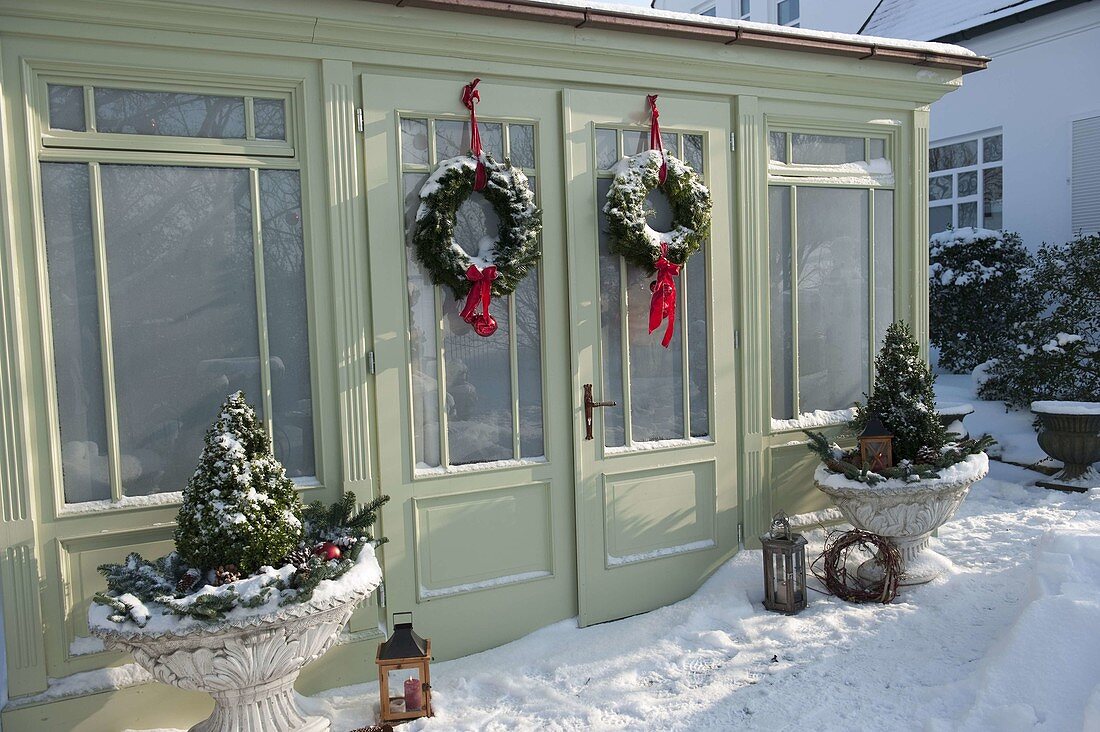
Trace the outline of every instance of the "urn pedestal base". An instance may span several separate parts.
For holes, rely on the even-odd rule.
[[[931,534],[930,533],[912,540],[891,539],[899,550],[902,560],[901,564],[902,570],[899,580],[899,587],[926,584],[954,566],[952,562],[940,553],[928,548]],[[861,579],[868,581],[880,581],[885,573],[877,556],[860,565],[857,574]]]

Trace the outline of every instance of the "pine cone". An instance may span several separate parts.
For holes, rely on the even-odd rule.
[[[307,547],[299,547],[290,551],[282,561],[282,566],[291,565],[299,569],[309,562],[313,555],[312,551]]]
[[[918,449],[915,462],[918,464],[926,464],[931,465],[936,463],[941,457],[940,451],[928,446],[924,446]]]
[[[193,588],[194,588],[200,578],[200,573],[194,569],[188,569],[186,573],[180,578],[176,585],[176,591],[182,593],[187,593]]]
[[[242,579],[236,564],[228,564],[226,565],[219,565],[215,570],[215,585],[218,586],[224,585]]]

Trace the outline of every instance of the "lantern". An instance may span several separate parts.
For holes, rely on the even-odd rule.
[[[765,593],[764,606],[769,610],[795,615],[807,606],[806,573],[806,539],[800,534],[791,534],[789,518],[781,511],[774,516],[771,531],[761,536],[763,551]]]
[[[872,472],[876,472],[893,467],[892,446],[893,434],[886,428],[877,415],[872,415],[858,439],[859,443],[862,463]]]
[[[381,719],[384,723],[432,716],[430,692],[430,678],[431,640],[420,637],[413,629],[411,619],[413,613],[395,613],[393,632],[389,639],[379,645],[376,657],[378,667]],[[400,615],[408,615],[408,622],[397,623],[396,618]]]

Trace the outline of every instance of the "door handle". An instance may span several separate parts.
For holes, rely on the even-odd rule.
[[[593,440],[593,408],[599,408],[617,406],[617,403],[613,401],[594,401],[592,392],[594,388],[592,384],[583,384],[584,394],[584,403],[586,434],[584,440]]]

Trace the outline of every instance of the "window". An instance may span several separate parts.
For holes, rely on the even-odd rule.
[[[772,429],[795,429],[797,417],[808,412],[846,410],[869,389],[874,354],[894,317],[893,294],[894,198],[892,169],[887,158],[887,139],[881,138],[771,130],[769,134],[769,232],[772,388]]]
[[[408,302],[415,473],[429,477],[455,466],[486,464],[491,468],[503,460],[542,460],[545,454],[544,435],[540,273],[537,266],[507,298],[494,298],[491,311],[499,326],[491,338],[478,337],[459,315],[460,306],[448,289],[434,286],[415,256],[411,242],[422,186],[441,160],[470,153],[470,120],[446,116],[408,115],[400,119],[401,161],[406,207]],[[534,123],[507,123],[480,118],[478,122],[483,148],[499,160],[506,158],[524,171],[537,197],[539,180],[537,129]],[[474,193],[457,208],[455,242],[475,255],[481,239],[498,229],[499,218],[481,193]]]
[[[299,165],[295,157],[194,156],[191,147],[170,142],[179,138],[229,139],[258,153],[269,152],[263,140],[287,140],[287,99],[50,83],[45,91],[49,130],[77,131],[81,137],[49,138],[64,151],[43,150],[39,164],[60,466],[65,504],[181,491],[202,448],[204,432],[227,394],[241,388],[263,420],[277,455],[291,477],[306,478],[316,473],[306,297],[304,229]],[[149,135],[167,139],[155,154],[141,154]]]
[[[704,16],[713,17],[717,17],[717,10],[715,6],[712,6],[708,8],[701,11],[700,15]]]
[[[786,26],[795,27],[800,27],[800,9],[799,0],[778,0],[775,6],[776,10],[776,23]]]
[[[1074,235],[1100,233],[1100,115],[1073,121],[1072,127],[1071,180],[1071,226]]]
[[[929,233],[934,234],[953,228],[973,227],[999,230],[1003,226],[1002,209],[1002,180],[1003,139],[1000,131],[963,140],[931,146],[929,156]]]
[[[750,20],[750,12],[751,0],[739,0],[739,19],[744,20]]]

